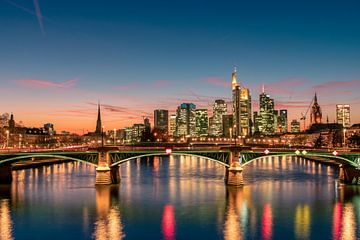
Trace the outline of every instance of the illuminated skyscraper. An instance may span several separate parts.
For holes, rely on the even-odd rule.
[[[232,94],[233,108],[233,112],[234,136],[246,136],[251,135],[251,98],[249,89],[240,86],[236,81],[236,69],[235,67],[232,76]]]
[[[231,114],[226,114],[228,115],[223,115],[222,121],[223,127],[223,136],[227,138],[231,137],[232,135],[233,137],[233,115]]]
[[[196,128],[196,135],[199,136],[207,136],[208,134],[208,114],[207,109],[197,109],[195,110]]]
[[[170,117],[170,135],[175,136],[176,136],[176,114],[171,114]]]
[[[160,131],[162,135],[163,134],[167,134],[168,132],[168,110],[160,109],[158,109],[154,111],[154,127],[155,129]]]
[[[221,99],[217,99],[219,100],[215,100],[215,102],[213,106],[213,111],[212,122],[210,126],[210,135],[219,137],[223,135],[223,126],[222,121],[223,115],[227,114],[227,105],[225,101]]]
[[[269,95],[265,93],[264,88],[263,91],[260,95],[259,110],[259,120],[258,124],[259,132],[266,135],[270,135],[275,133],[275,127],[274,129],[275,122],[274,99],[271,99]]]
[[[197,106],[192,103],[184,103],[179,106],[177,110],[176,121],[176,134],[178,137],[183,136],[196,136],[196,126],[195,111],[196,107]]]
[[[337,104],[336,107],[336,115],[337,123],[343,125],[343,127],[350,127],[350,105],[346,104]]]
[[[278,122],[278,126],[280,131],[278,132],[283,133],[287,133],[288,131],[288,125],[287,110],[283,109],[279,111],[280,113],[279,112]]]
[[[314,101],[311,112],[310,117],[310,122],[311,124],[315,124],[322,123],[322,113],[319,103],[318,105],[317,96],[315,92]]]

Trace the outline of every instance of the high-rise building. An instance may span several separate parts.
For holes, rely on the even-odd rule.
[[[212,123],[210,126],[210,135],[219,137],[223,135],[223,131],[222,126],[223,128],[222,121],[223,115],[227,114],[227,105],[225,101],[221,99],[217,99],[219,100],[215,100],[215,102],[213,106],[213,110]]]
[[[170,117],[170,135],[175,136],[176,136],[176,114],[171,114]]]
[[[337,104],[336,107],[336,115],[337,123],[343,125],[343,127],[350,127],[350,105],[348,104]]]
[[[154,111],[154,127],[155,129],[160,131],[161,133],[166,135],[168,132],[168,110],[160,109],[158,109]]]
[[[270,135],[275,133],[274,125],[275,123],[274,101],[274,99],[271,99],[269,95],[265,93],[264,88],[263,91],[260,95],[259,110],[259,115],[260,115],[258,124],[259,132],[266,135]]]
[[[231,114],[226,114],[228,115],[223,115],[222,122],[223,128],[222,126],[223,132],[223,137],[224,137],[228,138],[233,136],[233,115]]]
[[[259,127],[259,126],[261,123],[261,118],[257,111],[254,111],[253,114],[253,133],[258,133],[260,132]]]
[[[184,103],[179,106],[177,110],[176,121],[176,134],[178,137],[183,136],[196,136],[196,124],[195,113],[196,105],[192,103]]]
[[[98,135],[102,134],[102,126],[101,119],[101,115],[100,102],[98,105],[98,114],[96,127],[95,134],[100,134]]]
[[[291,126],[291,133],[299,133],[300,131],[300,122],[294,119],[293,121],[292,119]]]
[[[310,115],[310,122],[311,124],[315,124],[322,123],[322,113],[319,103],[318,105],[317,96],[315,92],[314,101]]]
[[[208,114],[207,109],[197,109],[195,110],[196,128],[196,135],[199,136],[207,136],[208,134]]]
[[[232,76],[232,92],[233,112],[234,136],[246,136],[251,135],[251,98],[249,89],[240,86],[236,81],[236,69],[235,67]]]
[[[288,125],[287,110],[285,109],[283,109],[279,111],[278,125],[279,127],[280,133],[287,133],[288,131]]]

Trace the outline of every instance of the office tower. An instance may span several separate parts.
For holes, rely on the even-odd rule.
[[[168,110],[160,109],[158,109],[154,111],[154,129],[155,129],[165,135],[168,133]]]
[[[220,99],[216,100],[213,106],[213,110],[212,123],[210,126],[210,135],[218,137],[223,135],[222,122],[223,115],[227,114],[227,105],[225,101]]]
[[[176,114],[171,114],[170,117],[170,135],[175,136],[176,136]]]
[[[288,131],[288,124],[287,111],[286,109],[282,109],[281,111],[280,109],[279,119],[278,117],[279,121],[278,121],[279,123],[280,133],[287,133]]]
[[[208,114],[207,109],[196,109],[195,111],[196,127],[195,131],[197,136],[207,136],[208,134]]]
[[[259,126],[261,123],[261,118],[257,111],[254,111],[253,114],[253,133],[258,133],[260,132],[259,127]]]
[[[251,98],[249,89],[240,86],[236,81],[236,69],[235,67],[232,76],[232,94],[233,110],[234,136],[246,136],[251,135]]]
[[[98,114],[96,127],[95,134],[102,134],[102,127],[101,116],[100,103],[98,103]]]
[[[350,127],[350,105],[348,104],[337,104],[336,107],[336,115],[337,123],[343,125],[343,127]]]
[[[274,100],[270,98],[271,97],[267,94],[266,94],[264,89],[263,87],[263,91],[260,95],[259,110],[259,118],[260,122],[258,124],[260,134],[261,133],[266,135],[270,135],[275,133],[274,124],[275,124],[274,107]]]
[[[322,123],[322,113],[319,103],[318,105],[317,96],[315,92],[313,107],[312,105],[312,107],[310,115],[310,122],[311,124],[315,124]]]
[[[195,113],[196,106],[192,103],[184,103],[179,106],[177,110],[176,121],[176,132],[178,137],[185,136],[191,137],[196,135],[196,131],[195,130],[196,126]]]
[[[15,124],[14,117],[13,113],[11,113],[10,120],[9,119],[9,124],[8,124],[10,129],[14,129],[15,128]]]
[[[292,119],[291,126],[291,133],[299,133],[300,131],[300,122],[294,119],[293,121]]]
[[[227,138],[232,137],[233,135],[233,115],[231,114],[226,114],[228,115],[223,115],[222,122],[223,128],[222,126],[223,132],[223,136]]]

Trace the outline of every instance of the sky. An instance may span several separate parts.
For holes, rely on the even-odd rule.
[[[252,96],[253,110],[257,110],[259,95],[263,83],[267,93],[275,100],[275,109],[288,109],[289,120],[300,119],[301,113],[305,113],[315,92],[323,112],[323,121],[328,116],[331,123],[335,120],[335,105],[341,103],[351,104],[351,123],[360,123],[360,4],[358,0],[337,1],[329,0],[307,1],[209,1],[184,0],[180,1],[68,0],[56,1],[34,0],[0,0],[0,113],[13,112],[16,120],[27,126],[39,127],[48,122],[54,123],[56,131],[65,130],[78,133],[94,131],[96,125],[97,103],[101,101],[103,124],[106,129],[121,128],[142,122],[144,116],[153,118],[153,109],[164,108],[172,112],[183,102],[193,102],[200,108],[211,109],[214,99],[226,99],[231,110],[231,76],[233,65],[237,66],[238,83],[249,88]]]

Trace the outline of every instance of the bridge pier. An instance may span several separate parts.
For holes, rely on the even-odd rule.
[[[340,168],[339,178],[340,182],[344,183],[345,184],[355,184],[360,185],[360,169],[358,169],[354,167],[341,165]]]
[[[244,185],[243,179],[243,175],[242,173],[243,169],[239,161],[240,153],[240,152],[235,149],[231,151],[230,158],[230,167],[225,169],[225,181],[226,185],[239,187],[243,185]]]
[[[96,169],[96,180],[95,185],[103,185],[118,184],[120,181],[120,177],[119,168],[118,166],[112,167],[110,167],[110,159],[109,152],[101,151],[99,153],[99,157],[98,166]]]
[[[0,165],[0,184],[11,184],[12,180],[12,172],[11,165]]]

